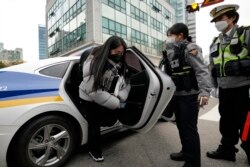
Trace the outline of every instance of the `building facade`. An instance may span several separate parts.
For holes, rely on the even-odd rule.
[[[17,48],[14,50],[10,50],[4,49],[4,44],[2,43],[0,43],[0,61],[3,62],[19,62],[23,61],[23,52],[22,48]]]
[[[196,1],[194,0],[170,0],[170,3],[175,10],[175,18],[176,22],[180,22],[185,23],[188,27],[189,31],[189,35],[192,37],[192,41],[195,42],[196,42],[196,17],[195,13],[188,13],[186,10],[186,6],[189,4],[191,4]]]
[[[46,27],[43,25],[39,25],[38,28],[38,33],[39,31],[38,35],[39,41],[38,39],[39,43],[39,59],[44,59],[48,58],[47,51],[47,34],[46,36],[47,32]]]
[[[135,46],[145,54],[153,59],[159,59],[161,56],[161,50],[163,49],[165,41],[167,29],[175,22],[175,10],[170,4],[170,0],[47,0],[46,9],[47,16],[46,19],[46,25],[48,32],[48,53],[49,57],[62,56],[78,50],[85,46],[96,44],[102,44],[106,39],[112,35],[116,35],[122,37],[129,46]]]
[[[188,13],[186,10],[185,14],[186,12],[185,16],[186,14],[186,23],[189,29],[189,34],[192,38],[192,41],[195,42],[196,42],[196,12],[192,13]],[[186,5],[187,5],[191,4],[195,2],[195,0],[185,0]]]
[[[173,8],[174,8],[175,12],[175,21],[178,22],[186,23],[186,19],[185,4],[186,6],[185,0],[170,0],[170,3]]]
[[[0,42],[0,53],[4,48],[4,44]]]

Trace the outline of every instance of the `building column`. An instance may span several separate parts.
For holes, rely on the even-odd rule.
[[[86,37],[87,41],[92,42],[98,43],[102,43],[102,6],[101,0],[87,0],[86,3]]]

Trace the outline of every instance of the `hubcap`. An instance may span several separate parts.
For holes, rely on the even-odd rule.
[[[35,164],[39,166],[49,166],[54,164],[61,160],[65,155],[68,151],[70,143],[70,137],[69,133],[65,128],[60,125],[56,124],[49,124],[37,130],[32,137],[29,142],[28,149],[28,155],[30,160]]]

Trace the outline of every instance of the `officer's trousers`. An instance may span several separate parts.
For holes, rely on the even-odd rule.
[[[200,140],[197,126],[199,109],[198,96],[197,94],[193,95],[179,96],[174,96],[171,101],[170,104],[171,109],[173,109],[175,113],[176,119],[177,129],[178,127],[181,142],[182,146],[182,150],[185,156],[185,162],[188,167],[200,167],[201,165],[200,148]]]
[[[245,86],[236,88],[229,88],[225,89],[219,88],[219,112],[221,116],[220,121],[220,125],[219,129],[222,136],[221,143],[224,148],[230,150],[234,150],[235,145],[237,144],[242,134],[248,111],[250,111],[250,102],[249,93],[250,84],[249,86]],[[246,142],[242,142],[241,146],[245,151],[248,150],[250,151],[250,140],[249,138]]]

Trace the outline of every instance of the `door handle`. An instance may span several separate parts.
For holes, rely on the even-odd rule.
[[[153,93],[153,92],[149,94],[152,96],[156,96],[157,94],[158,93]]]

